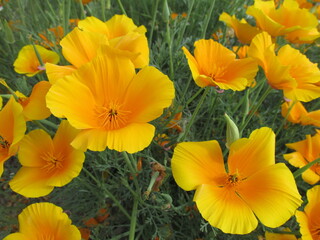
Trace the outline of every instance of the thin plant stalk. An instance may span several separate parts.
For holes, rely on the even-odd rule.
[[[135,196],[134,200],[132,212],[130,225],[129,240],[134,240],[135,238],[136,227],[137,219],[138,203],[138,198],[136,197]]]

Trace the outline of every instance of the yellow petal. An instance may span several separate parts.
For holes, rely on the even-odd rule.
[[[124,127],[116,130],[112,130],[108,131],[101,129],[96,129],[84,130],[79,133],[71,144],[74,148],[83,150],[84,152],[87,148],[93,151],[103,151],[107,147],[112,150],[120,151],[125,151],[129,153],[134,153],[142,150],[148,146],[151,142],[154,135],[155,129],[153,125],[146,123],[132,123]]]
[[[312,125],[318,127],[320,127],[320,110],[315,110],[317,111],[313,111],[308,113],[304,116],[301,117],[301,124],[304,125]]]
[[[44,119],[50,116],[51,114],[50,110],[46,107],[46,103],[45,99],[46,95],[52,85],[49,82],[45,81],[41,81],[36,84],[33,87],[31,94],[28,99],[27,104],[23,106],[23,113],[25,117],[29,120],[39,120]]]
[[[84,19],[79,21],[78,23],[78,27],[82,30],[91,32],[95,33],[108,34],[108,29],[106,24],[97,18],[93,16],[89,17],[87,17]]]
[[[262,31],[255,27],[254,27],[247,23],[245,19],[243,19],[240,21],[234,16],[235,15],[231,16],[228,14],[224,12],[220,15],[219,20],[225,22],[228,26],[233,28],[237,37],[239,40],[241,42],[245,44],[250,44],[250,43],[254,36],[261,32]]]
[[[308,219],[305,213],[301,211],[296,211],[296,214],[295,214],[298,224],[299,222],[300,227],[300,231],[303,240],[314,240],[310,232],[309,228]]]
[[[41,58],[43,63],[47,63],[47,62],[55,64],[59,62],[59,55],[56,53],[52,51],[48,50],[41,46],[37,45],[34,46],[30,45],[25,45],[20,51],[17,58],[13,64],[16,72],[21,74],[25,74],[30,77],[34,76],[34,75],[43,70],[41,65],[39,61],[35,52],[34,47],[36,48]]]
[[[246,179],[239,185],[239,189],[237,191],[239,195],[247,204],[262,223],[266,226],[273,228],[278,227],[285,223],[289,218],[293,216],[296,210],[302,203],[300,194],[299,193],[295,181],[291,172],[283,163],[273,165],[269,166],[254,174]]]
[[[230,150],[228,160],[228,164],[230,174],[237,173],[243,177],[248,177],[253,174],[275,163],[275,135],[271,129],[266,127],[263,127],[252,132],[249,138],[242,138],[236,141],[230,146]]]
[[[9,182],[10,187],[13,191],[18,193],[26,197],[30,197],[33,198],[45,196],[49,194],[54,188],[53,186],[48,185],[47,180],[47,175],[44,169],[38,168],[25,167],[21,167],[15,175],[13,179]]]
[[[9,235],[4,238],[3,240],[29,240],[29,237],[24,235],[25,234],[17,233],[13,233]]]
[[[171,163],[173,176],[178,185],[185,190],[188,191],[195,189],[202,184],[213,184],[220,185],[221,178],[226,175],[221,149],[217,141],[208,141],[204,142],[187,142],[179,143],[174,150],[174,152]]]
[[[126,96],[123,104],[133,113],[130,120],[132,122],[148,122],[153,120],[162,115],[163,109],[170,106],[174,97],[174,86],[172,81],[165,75],[155,68],[150,66],[147,66],[139,71],[137,75],[133,78],[131,83],[128,87]]]
[[[96,34],[89,32],[80,30],[79,28],[75,28],[61,40],[60,44],[62,48],[62,52],[65,58],[73,65],[78,68],[93,59],[96,55],[99,47],[104,44],[108,44],[108,42],[104,35]]]
[[[22,211],[18,218],[19,220],[19,227],[20,233],[24,234],[30,238],[47,238],[60,239],[77,240],[81,239],[81,235],[78,229],[73,225],[71,225],[71,221],[68,216],[63,210],[63,209],[51,203],[41,202],[43,203],[37,203],[30,205]]]
[[[96,120],[94,117],[96,113],[94,112],[95,106],[95,102],[94,97],[88,87],[81,83],[74,74],[65,77],[59,80],[52,86],[47,94],[46,99],[47,105],[53,114],[57,116],[65,116],[71,124],[75,127],[79,129],[86,128],[90,128],[97,125]]]
[[[53,84],[59,79],[65,77],[63,76],[71,75],[76,69],[76,68],[70,65],[71,66],[61,66],[53,64],[48,63],[45,65],[46,69],[46,73],[48,77],[50,83]]]
[[[207,220],[212,226],[221,229],[224,233],[239,234],[245,234],[249,233],[254,230],[258,226],[258,222],[255,216],[252,211],[244,201],[231,189],[227,187],[218,187],[210,185],[205,184],[198,187],[195,194],[194,199],[201,214],[203,218]]]
[[[199,73],[199,68],[198,64],[196,60],[191,54],[185,47],[182,47],[182,49],[188,61],[188,64],[192,74],[193,78],[198,86],[200,87],[204,87],[210,85],[211,81],[211,80],[204,80],[199,79],[200,71]]]
[[[281,113],[284,118],[286,117],[288,121],[295,123],[300,123],[302,117],[307,115],[308,114],[301,102],[295,102],[291,101],[290,103],[286,102],[284,102],[281,106]],[[290,112],[288,112],[289,110],[290,108]]]

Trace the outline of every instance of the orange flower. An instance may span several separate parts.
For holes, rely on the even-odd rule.
[[[220,15],[219,20],[225,22],[227,25],[228,26],[233,28],[237,37],[240,42],[246,44],[250,44],[251,41],[255,35],[261,32],[257,27],[254,27],[247,23],[248,22],[244,19],[242,19],[239,21],[234,15],[232,16],[224,12]]]
[[[70,182],[73,178],[77,177],[81,170],[85,157],[84,153],[82,151],[73,149],[70,144],[78,132],[79,131],[70,126],[67,121],[62,121],[57,131],[53,141],[48,133],[40,129],[34,130],[28,133],[21,142],[18,157],[22,166],[13,178],[9,183],[12,190],[26,197],[40,197],[49,194],[54,188],[63,186]]]
[[[295,181],[290,170],[282,163],[275,164],[275,136],[270,128],[265,127],[256,130],[252,132],[249,138],[245,138],[239,139],[231,144],[230,151],[227,164],[225,165],[220,147],[217,141],[195,142],[187,142],[179,143],[175,149],[172,159],[172,171],[174,179],[180,187],[187,191],[196,190],[194,199],[201,214],[211,225],[220,229],[225,233],[240,234],[247,234],[254,230],[257,226],[258,222],[257,218],[266,226],[274,228],[284,224],[294,213],[301,203],[301,198],[298,192]]]
[[[0,112],[0,177],[3,172],[3,165],[5,161],[16,154],[18,150],[18,145],[25,133],[26,129],[26,124],[22,113],[22,109],[21,105],[16,102],[12,96],[5,106]]]
[[[311,135],[306,135],[306,139],[295,143],[286,144],[287,147],[296,151],[292,153],[286,154],[283,155],[285,160],[286,160],[292,165],[296,167],[300,168],[313,161],[320,157],[320,132],[318,131],[312,138]],[[320,181],[320,164],[316,163],[304,172],[302,173],[302,177],[304,181],[312,185]]]
[[[232,50],[233,48],[233,50],[237,55],[240,59],[242,59],[248,57],[247,51],[248,53],[249,46],[245,45],[243,46],[233,46]]]
[[[80,240],[81,236],[79,231],[76,226],[72,225],[70,220],[68,216],[63,210],[63,209],[51,203],[41,202],[43,203],[36,203],[32,204],[27,207],[20,213],[18,217],[19,223],[19,232],[8,235],[2,240],[24,240],[31,239],[70,240]]]
[[[302,236],[301,240],[319,240],[320,230],[320,217],[319,219],[320,213],[320,186],[318,185],[316,186],[315,186],[311,189],[307,191],[307,196],[308,202],[304,209],[304,211],[297,211],[296,213],[296,217],[298,222],[300,226],[300,232]]]
[[[258,70],[257,65],[254,60],[250,58],[240,59],[236,59],[236,55],[230,50],[219,43],[211,39],[207,40],[202,39],[195,42],[194,57],[184,46],[182,49],[187,57],[188,63],[192,73],[193,78],[198,86],[202,87],[211,86],[217,87],[221,89],[230,89],[236,91],[242,91],[248,86],[253,86],[255,82],[254,78]]]
[[[295,102],[289,101],[291,102],[284,102],[281,107],[281,113],[283,117],[287,117],[287,120],[293,123],[295,123],[303,125],[313,125],[317,127],[320,127],[320,110],[309,112],[305,109],[301,102]],[[288,112],[291,107],[291,109],[289,113]]]
[[[274,88],[283,90],[284,96],[289,99],[295,101],[295,100],[307,102],[320,97],[320,86],[318,86],[320,79],[320,72],[317,64],[312,63],[309,59],[298,50],[293,48],[289,45],[286,45],[280,48],[276,56],[275,51],[275,44],[272,44],[271,37],[268,33],[264,32],[257,35],[252,41],[248,51],[248,55],[254,58],[263,69],[269,84]]]
[[[45,46],[43,47],[49,48],[59,44],[60,40],[63,38],[64,34],[64,30],[61,26],[57,26],[57,27],[47,29],[49,34],[44,33],[40,33],[38,34],[39,36],[43,41],[41,44]],[[53,35],[55,41],[53,42],[51,41],[50,34]]]
[[[22,74],[26,74],[29,77],[31,77],[44,70],[45,70],[44,66],[41,65],[37,56],[34,48],[36,48],[40,56],[43,63],[53,63],[55,64],[59,62],[59,55],[56,53],[52,51],[48,50],[41,46],[37,45],[25,45],[20,51],[17,58],[14,63],[14,70],[18,73]]]
[[[95,151],[103,151],[106,147],[120,151],[126,151],[130,153],[140,151],[149,145],[154,135],[155,127],[148,123],[161,115],[164,108],[170,106],[174,97],[174,86],[167,76],[163,74],[155,68],[147,66],[143,68],[136,74],[134,66],[130,60],[107,46],[104,47],[92,61],[80,68],[71,75],[59,80],[52,86],[47,95],[47,105],[53,114],[57,116],[65,116],[73,126],[81,131],[71,143],[74,147],[84,150],[89,149]]]
[[[301,9],[298,3],[294,0],[284,0],[283,4],[276,8],[273,0],[266,1],[260,0],[255,0],[254,5],[247,8],[247,14],[252,15],[255,19],[258,27],[267,32],[274,37],[278,36],[285,35],[288,40],[295,43],[311,43],[320,36],[320,34],[317,30],[318,22],[315,16],[306,9]]]

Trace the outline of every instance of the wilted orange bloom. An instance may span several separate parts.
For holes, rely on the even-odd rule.
[[[62,208],[55,205],[51,203],[42,202],[32,204],[27,207],[20,213],[18,217],[19,225],[19,232],[8,235],[2,240],[25,240],[30,239],[71,240],[80,240],[81,236],[79,231],[76,226],[72,225],[71,221],[68,216],[63,210]]]
[[[246,44],[250,44],[251,41],[255,35],[261,32],[261,30],[256,27],[250,25],[245,19],[241,19],[241,20],[236,19],[235,15],[231,16],[224,12],[220,15],[219,20],[224,22],[230,27],[234,30],[237,37],[240,42]]]
[[[64,76],[69,75],[78,68],[90,61],[95,57],[100,47],[107,45],[118,50],[120,54],[126,56],[132,60],[136,68],[140,68],[149,64],[149,49],[147,39],[145,35],[146,29],[144,26],[137,27],[132,20],[124,15],[115,15],[109,21],[104,22],[94,17],[88,17],[85,19],[78,22],[78,28],[74,28],[71,32],[62,39],[60,43],[64,57],[73,65],[69,66],[59,66],[52,64],[46,64],[46,72],[51,83]]]
[[[288,161],[292,165],[296,167],[300,168],[313,161],[319,158],[320,154],[320,133],[318,130],[315,135],[311,137],[311,135],[306,135],[306,139],[295,143],[286,144],[287,147],[296,151],[288,154],[284,154],[284,159]],[[320,164],[316,163],[308,169],[302,173],[302,177],[304,181],[312,185],[320,181]]]
[[[42,60],[43,64],[47,63],[51,63],[56,64],[59,62],[59,56],[58,54],[43,47],[39,45],[25,45],[19,52],[18,56],[13,65],[14,65],[14,70],[18,73],[22,74],[26,74],[29,78],[40,72],[46,69],[41,65],[37,56],[34,48],[36,48]]]
[[[9,183],[12,190],[26,197],[40,197],[49,194],[54,188],[63,186],[70,182],[73,178],[77,177],[81,170],[85,157],[84,153],[82,151],[74,149],[70,144],[78,132],[79,131],[70,126],[68,122],[64,120],[61,123],[56,133],[55,137],[51,139],[50,135],[41,129],[34,130],[28,133],[23,139],[20,144],[18,155],[19,160],[22,166],[13,178]]]
[[[25,117],[26,121],[35,120],[39,120],[43,119],[48,118],[51,114],[50,110],[46,107],[45,97],[47,93],[51,86],[50,82],[45,81],[41,81],[34,85],[31,93],[29,97],[27,97],[21,93],[17,91],[15,93],[18,98],[18,102],[22,105],[23,109],[23,114]]]
[[[301,240],[319,240],[320,232],[320,185],[317,185],[307,191],[307,196],[308,202],[304,209],[304,211],[297,211],[296,213],[296,217],[298,222],[300,226],[300,232],[302,236]]]
[[[58,81],[52,86],[47,95],[47,105],[53,114],[57,116],[65,116],[74,127],[81,130],[71,144],[76,148],[84,150],[89,149],[95,151],[103,151],[107,147],[119,151],[125,151],[132,153],[142,150],[149,145],[154,135],[155,127],[147,122],[149,122],[157,118],[162,114],[164,108],[169,107],[174,97],[174,88],[173,84],[168,77],[155,68],[147,66],[143,68],[136,74],[134,65],[127,57],[120,54],[107,46],[101,49],[96,58],[73,73]]]
[[[291,172],[284,163],[279,163],[275,164],[275,135],[270,128],[264,127],[252,132],[249,138],[241,138],[231,144],[227,165],[225,165],[222,152],[218,142],[214,140],[202,142],[187,142],[179,143],[175,149],[172,159],[172,171],[174,179],[180,187],[187,191],[196,190],[194,199],[201,214],[211,225],[220,229],[225,233],[240,234],[247,234],[254,230],[258,224],[258,219],[263,225],[273,228],[278,227],[285,223],[293,214],[300,205],[302,201],[297,189],[295,181]]]
[[[236,54],[219,43],[211,39],[207,40],[202,39],[195,42],[194,56],[184,47],[182,48],[188,61],[189,67],[192,73],[193,78],[198,86],[202,87],[211,86],[217,87],[224,90],[229,89],[236,91],[242,91],[248,86],[254,86],[255,82],[254,78],[258,70],[258,67],[256,63],[252,58],[236,59]]]
[[[266,1],[260,0],[255,0],[254,5],[248,7],[247,14],[251,15],[255,18],[257,26],[264,31],[268,32],[273,37],[284,35],[290,41],[296,43],[311,43],[320,36],[320,34],[317,29],[318,23],[317,18],[311,13],[306,9],[300,8],[298,3],[294,0],[285,0],[277,9],[273,0]]]
[[[24,136],[26,129],[26,125],[24,117],[22,113],[23,110],[20,104],[15,101],[13,97],[11,97],[4,107],[0,112],[0,177],[3,172],[3,165],[5,161],[16,154],[18,150],[19,143]]]
[[[281,113],[284,118],[287,118],[287,120],[293,123],[295,123],[303,125],[313,125],[317,127],[320,127],[320,110],[313,111],[311,112],[307,112],[307,111],[301,102],[295,102],[292,101],[288,102],[284,102],[281,107]]]
[[[282,90],[285,97],[293,101],[300,101],[307,102],[320,97],[320,88],[319,84],[320,80],[320,72],[317,64],[310,62],[310,60],[298,50],[293,48],[289,45],[286,45],[280,48],[276,56],[275,49],[275,44],[272,43],[271,37],[268,33],[264,32],[257,35],[252,41],[248,51],[248,55],[254,58],[263,69],[269,84],[273,88]]]
[[[249,46],[248,45],[244,45],[242,46],[233,46],[232,50],[233,48],[233,50],[237,55],[240,59],[242,59],[248,57],[247,53],[249,48]]]

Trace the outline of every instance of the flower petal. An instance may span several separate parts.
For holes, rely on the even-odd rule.
[[[198,187],[195,194],[194,199],[201,214],[203,218],[207,220],[211,225],[220,229],[225,233],[238,234],[245,234],[249,233],[254,230],[258,226],[258,222],[255,216],[252,211],[246,203],[234,192],[232,188],[224,187],[218,187],[210,185],[205,184]]]
[[[29,240],[29,237],[23,234],[19,233],[14,233],[10,234],[3,239],[4,240]]]
[[[59,79],[71,74],[72,73],[76,70],[76,68],[70,65],[71,66],[61,66],[49,63],[46,63],[45,67],[46,69],[46,73],[48,77],[50,83],[53,84]]]
[[[129,153],[134,153],[142,150],[148,146],[151,142],[154,135],[155,129],[153,125],[146,123],[131,123],[125,127],[115,130],[108,131],[103,129],[94,129],[84,130],[80,132],[72,142],[71,144],[74,148],[84,150],[89,149],[93,151],[103,151],[107,147],[112,150],[120,151],[126,151]]]
[[[137,75],[133,79],[131,83],[128,87],[127,93],[124,100],[124,106],[128,106],[127,109],[133,113],[130,120],[132,122],[148,122],[153,120],[162,115],[163,109],[170,106],[174,97],[174,86],[172,81],[165,75],[155,68],[150,66],[147,66],[139,71]]]
[[[256,172],[275,163],[275,135],[271,129],[267,127],[263,127],[252,132],[249,138],[242,138],[238,140],[231,144],[230,149],[228,161],[228,165],[229,173],[233,174],[238,173],[242,177],[247,177]]]
[[[266,226],[273,228],[278,227],[285,223],[289,218],[293,216],[296,210],[302,203],[300,194],[299,193],[295,181],[291,172],[283,163],[268,166],[252,175],[241,182],[237,191],[240,196],[248,205],[253,211],[260,221]]]
[[[174,152],[171,163],[173,176],[177,184],[182,188],[187,191],[195,189],[202,184],[209,184],[222,185],[221,180],[226,174],[221,149],[217,141],[208,141],[204,142],[186,142],[180,143],[175,147]]]
[[[199,66],[196,60],[190,52],[184,47],[182,47],[182,49],[187,59],[189,67],[191,71],[193,78],[198,86],[200,87],[204,87],[210,85],[212,80],[208,79],[200,79],[199,77],[200,73],[199,70]]]

